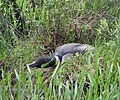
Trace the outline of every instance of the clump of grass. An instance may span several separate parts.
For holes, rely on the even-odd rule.
[[[20,58],[20,68],[18,72],[16,68],[15,68],[13,72],[15,75],[16,80],[14,85],[12,84],[13,78],[12,80],[12,75],[10,72],[5,75],[3,71],[2,75],[2,79],[0,83],[2,87],[1,90],[2,94],[1,95],[2,98],[6,98],[5,96],[9,94],[9,98],[28,99],[42,99],[40,98],[47,99],[97,99],[114,99],[119,98],[119,79],[120,75],[119,68],[119,64],[117,60],[116,62],[117,56],[116,59],[111,60],[115,54],[116,53],[112,52],[113,56],[108,56],[109,52],[111,52],[111,48],[110,50],[105,49],[108,53],[105,52],[98,48],[99,49],[95,51],[94,58],[90,58],[90,55],[87,55],[75,57],[74,58],[72,63],[69,59],[67,63],[66,61],[60,68],[59,64],[54,71],[54,69],[47,70],[43,69],[38,70],[38,69],[31,70],[30,74],[26,69],[25,71],[25,67],[22,62],[23,58]],[[102,53],[100,55],[99,51],[100,52]],[[119,51],[115,52],[118,53],[118,52]]]

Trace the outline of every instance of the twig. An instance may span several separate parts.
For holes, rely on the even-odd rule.
[[[11,49],[6,56],[2,61],[0,64],[1,67],[2,65],[10,54],[13,49],[12,47]]]

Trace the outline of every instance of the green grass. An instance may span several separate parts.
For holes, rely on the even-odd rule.
[[[25,25],[17,22],[13,5],[10,1],[6,1],[0,0],[0,12],[1,10],[0,19],[0,99],[6,100],[8,99],[12,100],[16,99],[21,100],[25,99],[40,100],[44,99],[47,100],[94,100],[120,100],[120,36],[120,2],[112,0],[111,1],[107,0],[88,0],[78,1],[80,0],[73,1],[67,0],[63,1],[57,0],[44,0],[41,2],[35,1],[35,5],[28,0],[22,0],[24,1],[17,0],[16,2],[21,10],[21,16],[25,21]],[[96,48],[93,55],[88,52],[84,55],[77,55],[71,59],[67,61],[62,65],[58,65],[55,69],[51,68],[47,69],[41,68],[43,69],[27,69],[26,65],[44,54],[50,52],[46,46],[53,49],[57,45],[63,44],[70,42],[75,42],[92,44]],[[24,26],[24,32],[18,29]],[[28,30],[28,35],[25,34]]]
[[[74,64],[71,60],[67,62],[60,67],[59,65],[54,69],[56,70],[50,70],[46,71],[43,69],[40,70],[36,69],[32,70],[31,68],[31,73],[28,72],[22,62],[23,60],[21,57],[19,60],[19,71],[18,68],[14,68],[13,72],[11,67],[11,72],[6,73],[5,74],[3,70],[2,76],[1,83],[0,81],[1,87],[1,95],[0,93],[1,98],[5,99],[9,98],[11,99],[15,98],[20,99],[39,99],[43,98],[48,99],[69,99],[67,100],[73,99],[77,100],[82,99],[87,99],[85,100],[94,99],[94,100],[99,99],[106,100],[111,99],[109,100],[117,99],[119,100],[120,96],[119,89],[120,91],[120,85],[119,87],[120,79],[119,56],[118,56],[114,58],[115,54],[118,54],[118,51],[114,52],[112,52],[112,56],[109,56],[109,52],[111,52],[111,50],[103,49],[105,50],[101,52],[99,48],[95,52],[94,57],[90,59],[90,55],[79,56],[74,58]],[[90,84],[88,89],[87,85],[85,88],[85,85],[87,81],[86,79],[91,80],[87,82]],[[91,69],[94,69],[95,73],[93,75],[92,73]],[[16,74],[15,75],[13,80],[12,74]],[[12,81],[14,80],[15,81],[14,85],[13,85]],[[90,71],[86,69],[89,68],[90,66]],[[98,76],[98,72],[99,70],[99,74]],[[104,51],[107,51],[107,53],[105,52]]]

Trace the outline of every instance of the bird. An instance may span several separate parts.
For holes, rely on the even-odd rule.
[[[28,64],[26,65],[31,68],[35,67],[38,68],[42,68],[42,66],[45,68],[51,67],[55,67],[59,61],[62,65],[65,61],[66,59],[66,58],[70,56],[70,55],[74,55],[73,56],[77,53],[79,54],[83,54],[88,51],[94,51],[95,48],[92,46],[87,44],[73,43],[68,43],[57,47],[55,50],[54,54],[53,54],[49,56],[43,56],[39,58],[37,58],[35,62]]]

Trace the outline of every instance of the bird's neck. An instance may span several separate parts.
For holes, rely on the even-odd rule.
[[[57,63],[62,61],[62,56],[58,55],[54,55],[56,61],[56,65]]]
[[[37,59],[36,62],[34,62],[30,64],[29,63],[29,67],[35,67],[42,68],[40,67],[45,68],[56,66],[59,61],[61,62],[62,61],[62,57],[58,55],[50,55],[52,56],[48,56],[42,57]]]
[[[46,63],[45,68],[52,67],[52,66],[56,66],[60,60],[60,63],[62,61],[62,57],[58,55],[50,55],[52,56],[48,56],[45,60],[47,61],[47,65]]]

